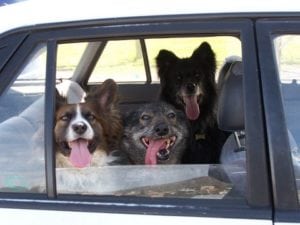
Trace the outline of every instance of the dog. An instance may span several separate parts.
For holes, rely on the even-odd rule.
[[[216,118],[216,113],[217,91],[215,78],[216,66],[216,59],[215,54],[207,42],[203,42],[192,54],[189,58],[178,58],[173,52],[166,50],[161,50],[156,58],[156,62],[161,85],[160,99],[169,103],[178,109],[183,111],[190,122],[191,133],[190,146],[184,158],[184,162],[189,163],[219,163],[220,151],[228,135],[218,129]]]
[[[122,123],[120,114],[117,108],[118,97],[116,84],[113,80],[109,79],[104,82],[104,83],[88,93],[84,101],[76,104],[68,104],[65,98],[61,97],[57,91],[56,102],[56,110],[54,134],[56,147],[56,167],[68,167],[81,168],[93,166],[101,166],[106,165],[112,161],[113,157],[109,157],[110,152],[114,149],[117,149],[122,133]]]
[[[128,156],[129,160],[132,164],[144,164],[148,165],[165,164],[176,164],[180,163],[187,146],[189,134],[188,122],[184,114],[180,111],[175,109],[172,105],[162,102],[158,102],[154,103],[150,103],[142,105],[137,109],[131,111],[124,116],[124,133],[120,147],[122,151],[125,151]]]

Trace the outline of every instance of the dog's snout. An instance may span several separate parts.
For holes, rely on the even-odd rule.
[[[74,131],[75,132],[78,134],[82,134],[87,130],[87,126],[86,124],[82,122],[78,122],[78,123],[72,125],[72,128]]]
[[[186,88],[187,92],[191,94],[195,92],[196,90],[196,84],[195,84],[191,82],[186,84]]]
[[[161,124],[156,125],[154,129],[156,134],[159,136],[163,136],[168,134],[169,130],[168,126],[166,125],[168,124],[163,123],[159,123]]]

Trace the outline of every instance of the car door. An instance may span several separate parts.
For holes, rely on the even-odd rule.
[[[297,47],[299,43],[299,34],[300,26],[299,21],[287,18],[285,19],[271,19],[259,20],[256,25],[257,29],[257,37],[259,53],[259,59],[261,71],[261,77],[268,141],[270,161],[270,166],[274,204],[274,224],[300,224],[299,213],[299,118],[299,72],[298,68],[299,64]]]
[[[109,224],[130,224],[134,223],[153,224],[197,224],[201,223],[224,224],[272,224],[272,205],[268,170],[267,151],[265,140],[259,78],[253,24],[251,20],[241,19],[215,19],[183,16],[179,19],[175,17],[136,18],[128,22],[127,20],[101,21],[82,24],[56,24],[34,27],[34,32],[20,31],[27,39],[14,38],[20,33],[3,34],[0,41],[3,45],[9,41],[4,51],[0,49],[1,62],[0,79],[1,107],[2,105],[0,130],[2,159],[9,164],[3,163],[1,169],[0,218],[12,223],[33,224],[51,224],[63,221],[74,224],[95,224],[104,221]],[[85,185],[82,190],[75,187],[63,188],[61,181],[61,171],[55,168],[55,152],[53,140],[53,133],[55,109],[55,85],[62,79],[57,79],[59,62],[58,54],[60,47],[66,43],[77,44],[83,42],[107,42],[116,40],[145,39],[158,39],[180,37],[217,37],[226,36],[237,38],[241,49],[242,63],[242,109],[245,138],[240,165],[229,160],[229,164],[205,165],[178,165],[163,168],[170,174],[162,180],[168,180],[172,174],[195,178],[194,174],[208,178],[221,185],[227,185],[228,190],[214,195],[203,194],[190,197],[177,194],[169,197],[160,193],[138,194],[131,195],[113,191],[101,192],[106,183],[102,183],[95,192],[90,192]],[[148,170],[143,167],[120,165],[122,166],[103,168],[109,172],[104,174],[109,183],[112,179],[118,187],[124,186],[126,176],[131,173],[136,182],[150,182],[149,186],[154,186],[148,176],[140,177],[141,171]],[[148,58],[144,55],[145,83],[139,83],[141,92],[144,85],[152,84]],[[28,98],[32,99],[17,111],[15,102],[22,103]],[[98,84],[81,83],[79,77],[73,79],[85,88]],[[214,185],[200,184],[200,190],[212,190]],[[131,88],[136,87],[137,83],[133,83],[123,89],[124,93]],[[183,189],[186,193],[190,189],[185,178]],[[218,174],[225,171],[229,179],[225,180]],[[236,181],[230,177],[236,173],[241,174]],[[26,129],[28,122],[35,127]],[[163,172],[158,167],[157,177]],[[128,91],[132,101],[133,91]],[[229,169],[238,167],[238,171]],[[14,151],[5,152],[6,148]],[[17,145],[14,141],[17,136]],[[210,174],[211,170],[217,172]],[[13,170],[16,164],[17,170]],[[15,44],[19,43],[17,49]],[[173,185],[174,181],[169,181]]]

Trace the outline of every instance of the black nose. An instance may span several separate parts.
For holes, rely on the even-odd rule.
[[[196,91],[196,84],[189,82],[191,83],[187,83],[186,86],[187,93],[192,94]]]
[[[72,128],[74,131],[75,132],[78,134],[83,134],[87,129],[87,125],[85,123],[81,122],[75,124],[74,125],[73,123]]]
[[[158,124],[157,124],[154,129],[156,134],[159,136],[163,136],[168,134],[169,130],[169,129],[167,125],[168,124],[162,123]]]

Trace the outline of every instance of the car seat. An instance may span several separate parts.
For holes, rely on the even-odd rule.
[[[217,117],[218,125],[221,130],[232,132],[232,133],[227,139],[222,149],[220,160],[222,166],[230,181],[234,186],[237,191],[241,194],[244,194],[246,185],[246,152],[245,143],[244,120],[243,90],[243,71],[242,60],[235,58],[229,58],[224,65],[219,76],[218,92],[219,90],[218,110]]]
[[[243,80],[243,68],[242,61],[231,58],[234,60],[227,61],[222,70],[219,79],[221,79],[221,83],[219,86],[219,97],[217,117],[219,128],[225,131],[229,131],[233,133],[228,138],[223,146],[220,159],[222,166],[230,181],[241,194],[245,194],[246,186],[246,153],[245,140],[247,137],[244,130]],[[296,142],[291,132],[288,129],[288,134],[294,169],[297,186],[300,187],[300,152]]]

